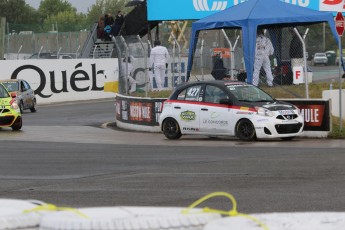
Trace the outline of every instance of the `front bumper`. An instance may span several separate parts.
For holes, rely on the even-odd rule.
[[[5,108],[0,109],[0,127],[8,127],[12,126],[20,115],[16,110],[10,108],[10,106],[6,106]]]
[[[256,133],[257,138],[275,138],[294,137],[299,136],[303,133],[304,123],[303,118],[299,115],[296,119],[290,120],[279,120],[275,118],[263,118],[259,119],[254,122],[253,122],[255,127]]]

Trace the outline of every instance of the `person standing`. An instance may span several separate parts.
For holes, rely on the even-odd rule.
[[[300,66],[304,67],[303,50],[303,45],[300,39],[294,30],[294,28],[289,28],[290,33],[291,31],[292,39],[290,45],[289,55],[291,60],[291,67]],[[298,29],[297,32],[298,33],[299,33]]]
[[[124,16],[122,12],[123,11],[118,11],[117,16],[116,14],[115,20],[113,26],[113,32],[112,30],[113,36],[118,36],[120,33],[122,26],[124,22]]]
[[[113,16],[109,13],[107,14],[105,14],[104,19],[104,40],[107,41],[111,41],[112,31],[112,26],[114,22]]]
[[[104,26],[105,28],[104,21],[104,16],[100,16],[99,19],[97,29],[97,38],[103,40],[104,40]]]
[[[154,48],[152,48],[150,55],[150,66],[152,66],[153,67],[154,75],[156,81],[157,87],[158,90],[162,90],[164,88],[165,78],[165,74],[168,64],[170,57],[170,56],[166,47],[162,46],[160,41],[156,40],[154,43]]]
[[[273,86],[273,77],[272,73],[270,60],[269,56],[274,54],[274,49],[270,39],[264,36],[264,32],[262,29],[258,29],[257,33],[256,44],[255,57],[254,68],[252,84],[256,86],[259,84],[259,78],[261,67],[263,67],[266,73],[267,82],[268,86]]]

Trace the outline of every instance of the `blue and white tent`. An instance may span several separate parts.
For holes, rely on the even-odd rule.
[[[339,39],[335,28],[335,24],[332,12],[322,12],[294,5],[277,0],[249,0],[245,2],[229,8],[197,21],[192,24],[191,39],[189,50],[189,56],[187,72],[187,79],[189,79],[191,73],[193,61],[193,54],[196,48],[199,32],[203,30],[222,29],[241,29],[243,38],[243,50],[247,76],[247,82],[251,83],[254,65],[256,33],[258,26],[268,27],[273,25],[277,25],[284,27],[298,26],[325,22],[329,24],[337,43]]]

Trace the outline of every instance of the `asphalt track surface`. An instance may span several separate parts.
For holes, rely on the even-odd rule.
[[[179,140],[174,141],[168,140],[160,133],[149,133],[125,131],[114,127],[114,100],[102,100],[87,102],[39,106],[37,113],[24,112],[24,128],[19,132],[14,132],[9,129],[0,129],[0,198],[37,199],[60,206],[79,207],[128,205],[129,206],[173,206],[186,207],[199,198],[212,192],[221,191],[231,193],[237,199],[239,211],[249,213],[311,211],[345,211],[345,140],[305,139],[300,138],[292,141],[275,140],[256,142],[243,142],[233,138],[210,138],[203,136],[184,136]],[[231,204],[226,198],[214,198],[204,204],[210,207],[228,210],[232,208]]]

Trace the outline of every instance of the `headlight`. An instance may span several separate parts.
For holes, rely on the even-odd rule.
[[[19,109],[18,103],[14,100],[12,104],[11,103],[11,108],[16,110]]]
[[[295,105],[293,105],[293,106],[297,112],[298,115],[302,116],[301,110]]]
[[[267,109],[260,107],[255,107],[256,111],[257,111],[258,115],[262,116],[273,117],[274,115],[275,114],[271,111]]]

